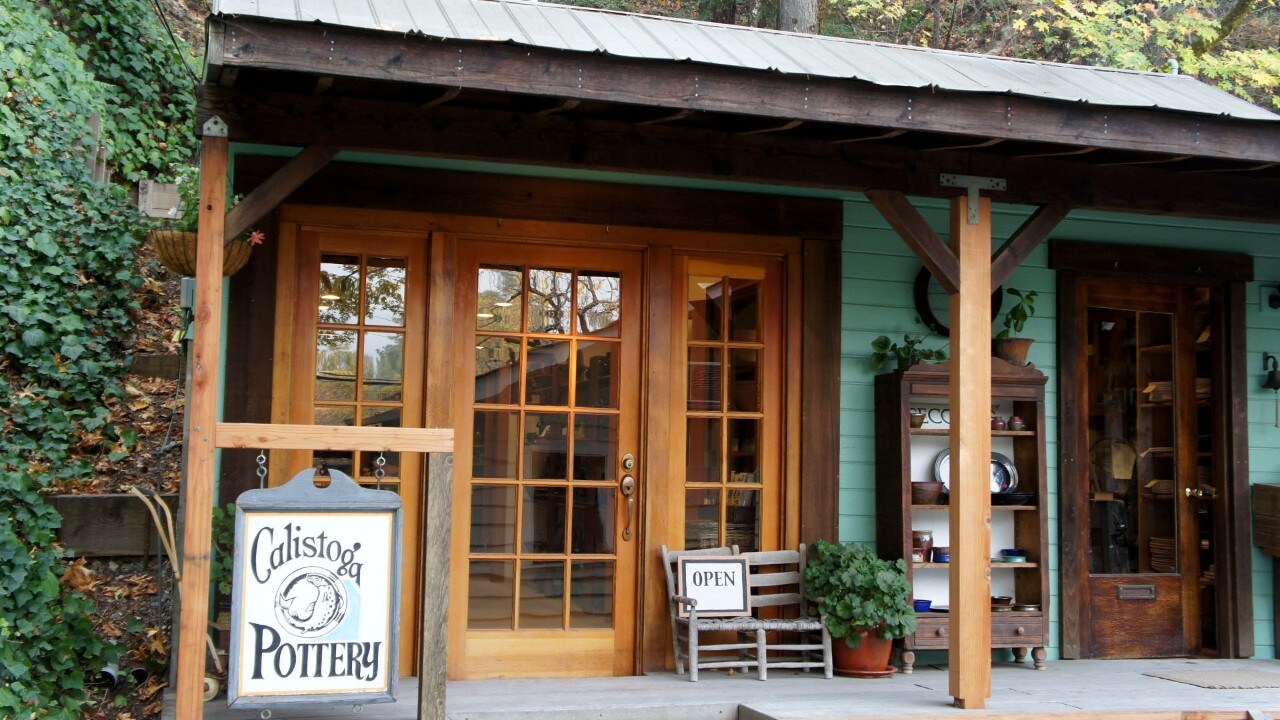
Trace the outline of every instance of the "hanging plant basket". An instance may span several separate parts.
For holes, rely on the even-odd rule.
[[[152,229],[148,234],[162,265],[173,272],[183,276],[194,276],[196,272],[197,236],[195,232],[164,229]],[[231,276],[243,268],[249,259],[252,247],[249,243],[237,240],[224,244],[223,265],[223,276]]]

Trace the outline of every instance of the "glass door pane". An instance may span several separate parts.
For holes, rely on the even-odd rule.
[[[469,629],[607,629],[615,626],[613,607],[616,555],[621,373],[628,371],[622,352],[622,275],[576,268],[482,265],[478,268],[474,362],[475,378],[471,507]]]
[[[1097,574],[1178,573],[1177,436],[1176,416],[1177,396],[1174,320],[1171,314],[1095,307],[1088,310],[1089,382],[1088,388],[1090,468],[1089,510],[1090,524],[1090,573]]]

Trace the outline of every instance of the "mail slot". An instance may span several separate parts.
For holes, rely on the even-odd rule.
[[[1121,585],[1117,587],[1117,595],[1119,600],[1156,600],[1156,590],[1154,585]]]

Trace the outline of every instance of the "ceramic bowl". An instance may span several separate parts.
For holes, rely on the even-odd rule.
[[[934,548],[932,556],[932,562],[939,563],[949,563],[950,559],[950,552],[939,552],[937,548]]]
[[[1020,549],[1002,549],[999,554],[1004,557],[1026,557],[1028,551]]]
[[[992,596],[991,599],[992,605],[997,606],[1010,606],[1014,599],[1010,596]]]
[[[932,601],[927,599],[913,599],[913,605],[915,612],[919,613],[928,612],[932,604]]]
[[[938,503],[942,493],[943,483],[930,481],[928,482],[915,482],[911,483],[911,490],[912,504],[919,505],[934,505]]]

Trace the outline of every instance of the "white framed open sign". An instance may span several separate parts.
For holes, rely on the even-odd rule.
[[[740,556],[727,556],[705,557],[679,557],[678,566],[679,594],[697,600],[696,610],[699,617],[724,617],[750,614],[749,567],[747,558]],[[688,616],[688,606],[680,605],[680,616]]]

